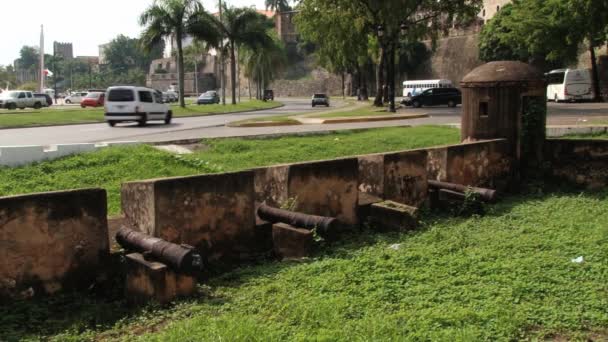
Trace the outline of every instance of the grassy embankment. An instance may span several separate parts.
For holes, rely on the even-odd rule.
[[[454,341],[544,339],[571,340],[591,338],[601,340],[608,338],[608,255],[605,250],[608,243],[608,192],[592,193],[568,192],[542,193],[538,189],[523,195],[506,198],[496,205],[487,207],[485,217],[457,218],[440,214],[427,214],[418,232],[378,234],[368,229],[345,237],[334,245],[319,244],[312,259],[300,263],[276,262],[247,266],[210,280],[199,288],[199,294],[193,298],[162,308],[152,306],[141,309],[129,309],[122,300],[121,282],[103,289],[109,297],[100,298],[85,294],[66,295],[33,302],[14,302],[0,306],[0,340],[102,341],[107,340],[195,341],[374,340],[445,340]],[[260,140],[224,139],[206,141],[209,149],[190,156],[174,157],[146,146],[116,148],[15,169],[0,169],[0,194],[27,192],[99,185],[109,190],[111,212],[118,212],[118,186],[124,180],[197,173],[237,170],[256,166],[444,144],[458,142],[458,130],[441,127],[383,129],[316,136]],[[580,256],[585,260],[581,265],[570,260]]]
[[[300,263],[276,262],[247,266],[213,279],[201,286],[196,297],[165,308],[128,309],[121,300],[121,290],[117,286],[114,301],[85,295],[68,295],[39,302],[15,302],[0,308],[1,339],[23,339],[61,341],[141,340],[146,341],[296,341],[309,340],[348,341],[385,341],[430,340],[434,341],[601,340],[608,338],[608,255],[605,248],[608,243],[608,193],[576,193],[564,192],[541,194],[531,194],[503,199],[500,203],[488,208],[485,217],[457,218],[437,214],[426,216],[421,230],[407,234],[380,234],[367,230],[346,237],[334,245],[319,246],[312,259]],[[584,263],[578,264],[570,260],[584,256]]]
[[[78,107],[74,108],[57,109],[55,108],[44,108],[40,110],[27,109],[23,110],[0,110],[0,128],[23,127],[31,127],[40,126],[104,122],[103,108],[88,108],[84,109]],[[236,105],[227,104],[226,106],[221,105],[188,105],[185,109],[175,105],[171,105],[175,117],[199,116],[241,112],[263,109],[275,108],[281,105],[280,103],[271,101],[267,102],[254,100],[250,101],[245,101]]]

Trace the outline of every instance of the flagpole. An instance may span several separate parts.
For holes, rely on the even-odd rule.
[[[40,76],[39,88],[40,86],[39,92],[42,93],[44,92],[44,87],[45,75],[44,71],[45,67],[44,52],[44,36],[43,25],[41,25],[40,42],[40,52],[39,50],[40,58],[40,73],[39,78]]]

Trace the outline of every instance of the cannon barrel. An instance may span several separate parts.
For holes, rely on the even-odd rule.
[[[124,248],[128,250],[144,253],[149,253],[154,259],[167,265],[178,271],[189,273],[202,269],[202,258],[192,246],[174,244],[158,238],[152,237],[143,233],[124,227],[123,227],[116,233],[116,241]]]
[[[319,229],[319,233],[327,233],[337,228],[339,224],[338,220],[335,218],[311,215],[271,207],[265,204],[262,204],[257,211],[259,217],[264,220],[273,223],[285,223],[295,227],[309,229]]]
[[[430,187],[438,189],[443,189],[451,191],[456,192],[466,193],[467,191],[471,191],[477,194],[484,200],[489,202],[493,202],[496,198],[496,190],[484,188],[465,186],[465,185],[429,180],[428,183]]]

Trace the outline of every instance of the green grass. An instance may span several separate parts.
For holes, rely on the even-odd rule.
[[[55,298],[39,302],[15,302],[0,309],[0,339],[42,339],[54,341],[120,340],[167,341],[452,341],[577,340],[605,340],[608,336],[608,254],[605,249],[608,242],[608,193],[575,193],[563,192],[509,197],[488,209],[486,217],[457,218],[428,213],[419,232],[378,234],[368,230],[350,235],[333,245],[320,245],[310,261],[300,263],[276,262],[247,266],[210,280],[201,286],[198,296],[165,308],[151,307],[129,310],[118,300],[104,300],[89,296],[77,295]],[[586,259],[581,265],[570,261],[579,255]],[[398,250],[388,248],[394,244],[400,244]]]
[[[23,111],[19,110],[10,111],[6,110],[0,110],[0,128],[23,127],[27,127],[84,123],[104,122],[104,112],[102,108],[90,108],[84,109],[76,107],[63,109],[47,108],[39,110],[31,110],[27,109]],[[188,105],[185,109],[175,105],[171,106],[175,117],[198,116],[231,113],[273,108],[280,106],[280,103],[271,101],[267,102],[255,100],[251,101],[245,101],[236,105],[227,104],[226,106],[221,105]]]
[[[68,157],[58,160],[17,168],[0,168],[0,196],[15,194],[89,187],[99,187],[107,189],[110,215],[120,214],[120,186],[122,182],[162,177],[240,170],[260,166],[302,161],[326,159],[338,157],[395,150],[403,150],[422,147],[455,143],[459,142],[459,131],[453,128],[428,126],[411,128],[390,128],[300,137],[285,137],[273,139],[216,139],[204,141],[209,148],[191,155],[177,157],[154,149],[148,146],[108,148],[97,152]]]
[[[591,134],[577,134],[567,135],[561,138],[570,139],[601,139],[608,140],[608,134],[604,133],[595,133]]]
[[[292,118],[291,119],[292,115],[285,116],[268,116],[262,117],[231,122],[228,126],[234,127],[245,126],[249,124],[255,124],[265,122],[270,122],[275,123],[279,122],[284,123],[288,123],[293,125],[297,125],[301,124],[299,121]]]
[[[385,109],[381,109],[373,106],[368,107],[360,108],[352,110],[333,112],[316,115],[312,115],[308,117],[315,118],[327,118],[348,117],[359,117],[370,116],[393,115],[397,114],[389,112]]]

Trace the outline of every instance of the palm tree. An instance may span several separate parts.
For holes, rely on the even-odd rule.
[[[287,0],[266,0],[265,3],[266,9],[269,10],[278,11],[282,12],[291,10],[291,8],[289,5],[289,1]]]
[[[287,55],[283,44],[279,38],[275,34],[271,44],[263,48],[253,49],[248,48],[244,49],[240,57],[243,65],[245,74],[249,79],[253,79],[256,84],[256,94],[258,99],[260,99],[266,86],[274,79],[276,78],[287,63]]]
[[[272,45],[273,40],[268,30],[273,27],[273,22],[264,16],[249,8],[230,8],[224,7],[224,12],[221,21],[216,21],[220,30],[228,41],[226,49],[230,54],[231,80],[232,92],[232,104],[236,104],[236,51],[237,46],[241,46],[252,50],[263,49]]]
[[[140,24],[145,27],[141,40],[143,47],[147,49],[155,46],[166,38],[174,38],[177,46],[177,59],[179,91],[179,101],[181,107],[185,107],[184,94],[184,66],[183,39],[189,35],[203,41],[207,42],[209,45],[216,46],[219,39],[219,35],[217,29],[213,23],[210,15],[204,9],[199,0],[157,0],[140,16]]]

